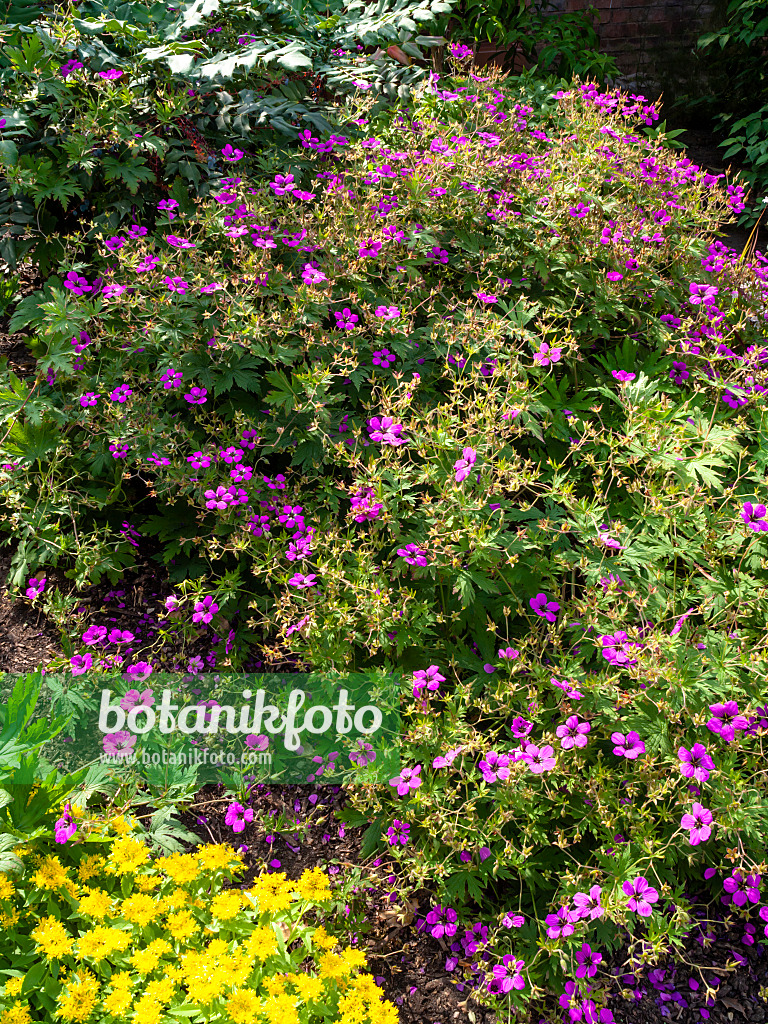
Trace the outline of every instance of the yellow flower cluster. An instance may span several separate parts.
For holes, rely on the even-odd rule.
[[[0,873],[0,900],[8,901],[8,900],[12,899],[16,891],[15,886],[13,882],[6,873]]]
[[[248,894],[257,901],[259,911],[274,914],[286,909],[290,906],[294,899],[293,895],[295,884],[287,880],[284,872],[269,874],[265,874],[256,879]]]
[[[31,1016],[28,1008],[22,1002],[15,1002],[12,1006],[5,1010],[0,1017],[0,1024],[30,1024],[31,1020]]]
[[[111,873],[119,876],[136,873],[138,869],[149,861],[150,855],[149,849],[143,842],[129,837],[117,839],[112,845],[107,870]]]
[[[72,951],[73,941],[67,932],[62,923],[52,916],[48,916],[40,921],[39,925],[31,934],[38,948],[48,961],[61,958]]]
[[[74,892],[75,884],[57,857],[52,854],[42,859],[32,879],[34,885],[38,888],[44,890],[56,891],[62,889]]]
[[[99,984],[97,979],[93,974],[85,973],[70,983],[59,997],[57,1015],[65,1021],[80,1024],[89,1018],[95,1005],[99,989]]]
[[[111,896],[103,890],[97,889],[86,889],[84,894],[81,893],[78,908],[81,914],[96,920],[102,920],[106,917],[118,916],[118,911],[113,909],[113,901]]]
[[[113,928],[101,926],[97,926],[80,935],[77,945],[77,953],[79,957],[100,961],[106,959],[116,952],[124,952],[131,944],[132,940],[130,932],[121,931],[117,928]]]
[[[328,877],[321,868],[317,867],[311,870],[305,870],[299,879],[295,884],[295,890],[301,898],[309,902],[322,902],[332,899],[332,894],[330,890]]]

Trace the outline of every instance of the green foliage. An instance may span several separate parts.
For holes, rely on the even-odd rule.
[[[757,196],[768,196],[768,74],[765,51],[768,40],[768,18],[763,0],[729,0],[726,10],[726,22],[720,29],[703,34],[698,41],[698,48],[704,55],[706,67],[712,81],[711,94],[693,105],[707,107],[715,116],[716,123],[725,137],[720,144],[725,159],[736,157],[745,164],[744,178],[753,185]],[[755,202],[741,217],[740,222],[747,226],[755,225],[763,206]]]
[[[522,56],[528,66],[533,65],[539,74],[571,79],[574,75],[604,81],[619,74],[614,59],[600,51],[599,39],[594,24],[597,13],[593,7],[577,11],[561,11],[549,0],[463,0],[450,17],[451,37],[455,40],[468,40],[493,42],[500,51],[508,50],[503,59],[503,68],[511,70]],[[440,22],[442,31],[446,31],[445,23]]]

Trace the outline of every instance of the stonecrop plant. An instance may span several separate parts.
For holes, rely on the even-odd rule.
[[[76,674],[119,668],[145,679],[164,665],[163,640],[173,631],[211,640],[210,668],[241,669],[264,651],[278,651],[311,670],[395,667],[413,674],[403,701],[402,771],[386,786],[353,789],[349,821],[373,821],[369,837],[397,857],[404,875],[436,894],[424,924],[488,998],[506,997],[516,1008],[555,989],[570,1020],[609,1022],[600,971],[623,933],[647,956],[679,940],[689,924],[686,884],[717,878],[738,908],[759,903],[768,817],[761,754],[766,728],[766,429],[768,259],[757,253],[738,255],[712,236],[745,202],[745,188],[705,172],[649,135],[659,113],[646,99],[576,81],[570,85],[470,74],[432,81],[397,112],[366,120],[364,105],[349,112],[366,137],[300,135],[313,168],[285,160],[266,181],[241,175],[231,153],[232,173],[210,199],[166,205],[152,232],[139,223],[101,240],[101,259],[86,264],[74,241],[62,271],[16,308],[11,327],[33,331],[39,376],[29,382],[5,372],[2,492],[6,527],[18,539],[12,581],[37,599],[48,567],[62,565],[80,586],[131,567],[138,542],[153,544],[175,587],[155,645],[97,623],[68,637],[67,663]]]
[[[181,1017],[193,1021],[213,1021],[318,1024],[328,1020],[344,1024],[397,1024],[396,1008],[382,997],[374,979],[365,972],[365,953],[353,946],[346,946],[311,918],[335,899],[326,874],[319,868],[307,870],[294,882],[283,873],[260,874],[247,889],[234,885],[243,858],[229,846],[211,844],[187,854],[152,857],[149,847],[122,827],[120,836],[112,835],[99,854],[89,853],[89,844],[61,846],[61,856],[34,842],[24,849],[22,873],[0,873],[0,918],[4,935],[0,956],[0,1020],[5,1024],[29,1024],[37,1020],[157,1022]],[[60,844],[73,838],[66,831],[56,837]]]

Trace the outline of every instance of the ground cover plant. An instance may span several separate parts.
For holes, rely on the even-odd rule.
[[[67,662],[75,677],[118,667],[148,688],[171,634],[211,639],[207,668],[239,670],[276,645],[302,669],[397,669],[412,674],[404,702],[403,770],[387,787],[352,790],[347,822],[372,822],[367,844],[396,856],[403,877],[431,887],[436,902],[423,921],[484,999],[519,1009],[554,990],[567,1020],[610,1021],[599,968],[627,929],[635,951],[649,957],[678,942],[690,924],[685,890],[706,880],[743,914],[764,922],[765,700],[765,387],[768,262],[761,254],[735,255],[711,237],[719,224],[744,208],[744,188],[709,175],[649,136],[659,113],[649,101],[578,82],[557,87],[526,75],[512,83],[470,73],[432,80],[397,112],[372,116],[361,103],[347,111],[364,138],[300,136],[301,160],[276,159],[266,179],[233,171],[208,198],[167,201],[154,220],[102,238],[97,257],[73,239],[63,269],[15,309],[11,327],[31,331],[38,370],[35,380],[5,374],[4,525],[17,542],[11,582],[66,624],[67,601],[47,587],[48,567],[63,567],[80,587],[131,568],[138,544],[152,543],[175,588],[152,640],[96,622],[69,638]]]

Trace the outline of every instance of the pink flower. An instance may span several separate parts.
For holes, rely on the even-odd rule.
[[[540,347],[538,351],[534,356],[534,364],[541,366],[548,366],[559,361],[562,353],[562,348],[551,348],[547,343],[543,343]]]
[[[527,764],[531,772],[537,774],[541,774],[554,768],[556,764],[553,747],[549,745],[540,748],[532,743],[525,746],[523,755],[521,759]]]
[[[190,404],[204,404],[207,400],[207,388],[192,387],[189,393],[184,395],[185,400]]]
[[[126,712],[129,712],[137,707],[149,707],[153,702],[153,698],[154,690],[148,689],[140,692],[136,689],[129,689],[120,701],[120,708]]]
[[[133,748],[136,742],[136,736],[126,731],[121,731],[105,735],[103,741],[103,749],[105,754],[116,757],[125,758],[133,755]]]
[[[570,749],[574,746],[580,748],[586,746],[587,742],[586,734],[591,728],[588,722],[580,722],[577,715],[573,715],[566,719],[565,724],[558,726],[556,733],[557,737],[561,739],[561,745],[563,749]]]
[[[419,777],[422,766],[417,764],[413,769],[409,768],[402,769],[400,775],[390,780],[390,786],[396,787],[399,796],[405,796],[409,794],[411,790],[415,790],[421,785],[423,780]]]
[[[243,151],[234,148],[228,143],[222,150],[222,155],[225,160],[229,162],[236,162],[242,159],[245,155]]]
[[[33,600],[44,591],[46,584],[46,577],[33,577],[29,579],[26,591],[26,597]]]
[[[81,675],[93,667],[93,660],[90,653],[86,653],[85,655],[76,655],[72,658],[70,660],[71,671],[73,675]]]
[[[659,893],[649,885],[648,881],[643,876],[639,876],[632,881],[625,881],[622,886],[624,894],[631,897],[627,904],[627,908],[632,911],[636,911],[640,916],[649,917],[652,913],[652,904],[658,901]]]
[[[691,845],[697,845],[707,840],[712,832],[713,814],[699,803],[695,802],[690,813],[683,814],[681,821],[681,827],[690,831],[689,840]]]
[[[105,80],[111,81],[115,81],[123,76],[123,72],[117,69],[112,69],[110,70],[98,72],[99,77]]]
[[[454,462],[455,480],[458,484],[462,482],[470,475],[471,467],[476,463],[477,453],[473,448],[468,447],[463,449],[462,458]]]

